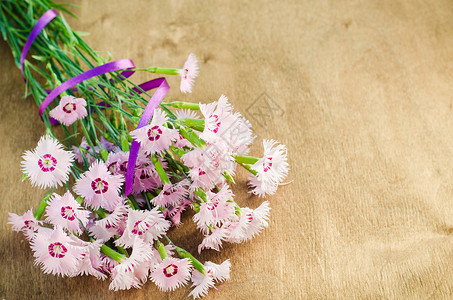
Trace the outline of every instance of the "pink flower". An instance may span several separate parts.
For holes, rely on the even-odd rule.
[[[232,107],[225,95],[221,95],[218,101],[213,102],[208,104],[200,104],[200,110],[203,115],[205,119],[205,125],[204,130],[200,137],[206,141],[213,143],[222,135],[224,131],[229,130],[234,123],[235,118],[233,118],[232,111]]]
[[[152,243],[155,240],[163,235],[170,228],[170,223],[166,220],[164,218],[161,212],[156,208],[155,208],[150,211],[146,210],[138,210],[128,209],[128,216],[126,224],[126,228],[123,234],[120,238],[115,241],[115,244],[127,247],[132,247],[136,237],[139,237],[148,243]]]
[[[226,151],[223,144],[212,145],[210,144],[203,148],[197,148],[184,154],[181,158],[185,165],[191,168],[189,174],[193,182],[192,187],[200,187],[206,190],[210,190],[214,185],[226,181],[222,174],[226,171],[230,172],[230,175],[234,173],[235,164],[231,156]]]
[[[181,77],[181,81],[180,88],[181,92],[185,93],[189,92],[190,94],[195,79],[198,75],[199,71],[198,62],[194,54],[192,53],[191,53],[185,63],[182,69],[178,70]]]
[[[43,136],[38,143],[37,147],[32,151],[26,151],[23,156],[22,167],[23,172],[27,174],[33,186],[38,186],[41,188],[45,188],[57,185],[62,186],[69,178],[69,171],[74,159],[72,153],[64,150],[61,144],[50,136]]]
[[[55,226],[59,225],[70,232],[80,234],[83,232],[80,222],[86,227],[88,220],[89,211],[83,209],[78,202],[77,202],[68,190],[63,196],[59,196],[59,195],[55,193],[51,196],[46,209],[46,221],[50,223]]]
[[[270,210],[270,206],[268,201],[264,201],[259,207],[253,210],[247,207],[243,208],[239,220],[236,222],[232,222],[223,226],[228,232],[228,235],[226,239],[227,242],[238,243],[250,240],[256,235],[260,233],[264,228],[268,227],[268,222]]]
[[[168,122],[168,118],[166,114],[161,109],[157,108],[154,112],[153,118],[151,124],[135,130],[130,132],[134,139],[138,141],[146,154],[151,154],[160,153],[165,150],[168,149],[172,142],[177,140],[179,136],[179,133],[177,129],[171,129],[164,126],[163,125]]]
[[[163,291],[172,291],[186,284],[190,278],[191,267],[191,263],[189,259],[179,259],[171,257],[166,257],[162,262],[155,267],[151,274],[151,280]]]
[[[17,232],[22,231],[24,234],[27,240],[32,240],[39,231],[42,225],[42,221],[38,221],[34,216],[31,209],[21,216],[13,213],[9,213],[8,224],[12,224],[12,230]]]
[[[253,210],[247,207],[242,209],[242,214],[241,214],[239,222],[244,231],[245,236],[245,240],[251,240],[255,235],[260,233],[264,228],[268,227],[268,222],[270,211],[270,206],[268,201],[264,201],[259,207]]]
[[[234,197],[231,191],[226,184],[218,193],[214,193],[210,191],[206,191],[207,198],[206,202],[201,203],[200,207],[200,211],[193,216],[193,220],[197,223],[197,228],[201,229],[205,234],[209,231],[209,227],[216,226],[222,223],[227,220],[231,219],[235,217],[235,212],[234,203],[230,201]]]
[[[90,166],[96,159],[96,154],[99,153],[99,148],[97,145],[93,150],[91,147],[87,142],[85,137],[82,137],[82,140],[79,147],[75,146],[72,146],[72,151],[74,154],[75,159],[78,163],[83,164],[84,162],[84,156],[87,161],[87,162]],[[80,148],[86,150],[82,152],[81,152]]]
[[[73,244],[77,246],[83,247],[84,251],[82,257],[79,261],[75,272],[70,276],[83,275],[90,275],[94,276],[98,279],[104,280],[107,276],[102,272],[102,263],[100,249],[102,245],[99,241],[90,242],[86,242],[72,235]]]
[[[198,270],[194,270],[192,274],[192,287],[195,287],[189,295],[196,299],[205,296],[208,292],[209,288],[215,288],[215,281],[222,282],[230,279],[230,272],[231,264],[229,260],[225,260],[222,264],[219,265],[209,261],[204,264],[204,274],[200,273]]]
[[[199,253],[204,249],[213,249],[219,252],[222,245],[222,242],[226,240],[229,236],[228,226],[221,226],[223,227],[213,229],[211,234],[205,236],[202,242],[198,247],[198,251]]]
[[[138,238],[136,238],[133,244],[133,250],[130,257],[126,258],[119,264],[115,266],[111,272],[112,281],[108,288],[116,291],[119,290],[129,289],[132,287],[140,287],[143,283],[147,281],[152,258],[153,258],[153,249],[151,245]]]
[[[35,260],[35,264],[40,264],[44,273],[50,273],[54,275],[66,275],[68,276],[74,273],[77,269],[78,261],[83,258],[84,250],[82,247],[74,246],[71,239],[65,234],[60,226],[56,226],[54,230],[39,231],[36,236],[36,238],[31,241],[31,247],[34,252]]]
[[[123,182],[123,175],[112,175],[107,169],[106,164],[97,161],[92,164],[87,172],[83,173],[79,179],[75,182],[74,190],[77,194],[85,198],[85,204],[97,209],[101,207],[111,211],[119,204],[122,203],[122,199],[119,195],[120,189]]]
[[[283,181],[287,174],[289,169],[289,166],[287,162],[287,157],[286,146],[282,145],[277,145],[277,142],[273,140],[263,140],[264,152],[264,156],[250,167],[257,172],[256,178],[260,185],[254,179],[251,185],[257,187],[252,193],[262,196],[266,191],[275,192],[277,185]]]
[[[188,193],[187,188],[189,183],[186,179],[175,184],[165,184],[160,193],[154,198],[150,201],[156,206],[164,207],[169,206],[174,206],[180,203]]]
[[[122,203],[119,203],[115,208],[109,215],[104,218],[97,221],[96,224],[106,227],[117,227],[121,224],[119,223],[125,222],[126,216],[127,218],[128,209],[131,209],[126,205]]]
[[[50,116],[66,126],[73,124],[76,120],[81,119],[87,116],[86,103],[84,99],[80,98],[76,98],[72,96],[65,96],[61,98],[59,105],[50,111]]]
[[[122,203],[119,203],[115,208],[109,215],[102,219],[95,221],[94,224],[91,224],[88,229],[91,234],[97,239],[107,241],[116,235],[122,235],[126,226],[127,211],[128,207]]]

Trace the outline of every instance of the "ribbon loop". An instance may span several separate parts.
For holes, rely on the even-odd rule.
[[[153,115],[154,111],[159,105],[169,90],[168,84],[164,78],[159,78],[143,83],[139,87],[146,91],[152,89],[157,88],[157,89],[146,106],[141,117],[137,126],[137,129],[148,125]],[[134,139],[132,142],[130,151],[129,156],[126,175],[125,188],[125,196],[127,197],[132,191],[136,164],[140,143]],[[135,91],[142,92],[138,89],[134,88]]]
[[[108,73],[125,69],[135,68],[135,66],[131,59],[121,59],[116,61],[110,62],[92,69],[76,76],[64,82],[53,90],[50,93],[44,100],[41,104],[39,108],[39,112],[40,116],[41,116],[50,103],[58,96],[65,91],[84,81],[94,77]]]

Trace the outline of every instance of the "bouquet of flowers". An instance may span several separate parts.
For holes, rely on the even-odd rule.
[[[264,154],[260,157],[247,156],[254,138],[250,123],[238,112],[234,111],[226,96],[221,95],[217,101],[207,104],[172,101],[165,97],[169,88],[165,78],[159,78],[137,85],[127,79],[136,71],[181,76],[180,90],[184,93],[190,92],[198,73],[198,63],[194,54],[190,54],[182,68],[137,68],[130,59],[107,61],[97,52],[90,48],[54,9],[71,14],[63,5],[46,0],[0,1],[0,29],[4,39],[9,45],[25,80],[26,96],[33,95],[47,129],[35,148],[24,153],[22,162],[23,178],[35,186],[49,191],[34,212],[30,210],[21,215],[10,213],[9,221],[13,230],[22,232],[29,241],[35,260],[44,273],[63,276],[92,275],[99,279],[111,278],[110,289],[117,290],[141,287],[149,278],[163,291],[171,291],[191,282],[193,288],[189,295],[195,298],[203,296],[218,283],[229,279],[231,265],[228,259],[219,264],[209,261],[202,263],[193,254],[174,244],[167,236],[168,231],[181,224],[181,214],[188,210],[194,210],[193,221],[204,237],[197,250],[212,249],[220,251],[223,243],[240,243],[250,240],[268,226],[270,207],[268,200],[255,208],[241,207],[236,203],[229,185],[235,183],[234,178],[238,165],[251,172],[248,180],[251,193],[263,197],[268,194],[274,194],[288,172],[286,147],[273,140],[263,140]],[[152,95],[147,92],[156,89]]]

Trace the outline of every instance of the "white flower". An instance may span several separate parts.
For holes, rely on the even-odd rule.
[[[32,151],[26,151],[22,157],[23,159],[21,166],[24,173],[27,174],[33,186],[38,186],[41,188],[47,188],[57,185],[62,186],[69,178],[70,167],[74,160],[74,156],[71,152],[63,150],[63,146],[56,140],[49,136],[43,136],[38,143],[37,147]]]

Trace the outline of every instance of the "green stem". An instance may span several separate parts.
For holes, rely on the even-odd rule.
[[[170,68],[151,67],[143,69],[132,69],[135,71],[144,71],[152,73],[170,75],[179,75],[179,73],[180,69]]]
[[[187,258],[191,260],[192,264],[193,267],[201,273],[204,274],[204,265],[199,261],[191,254],[187,251],[179,247],[175,247],[176,250],[178,254],[181,258]]]
[[[102,253],[103,253],[116,261],[120,263],[124,261],[126,258],[125,256],[117,252],[111,248],[104,244],[105,245],[102,245],[100,249]]]
[[[139,206],[138,205],[138,204],[135,199],[132,195],[128,195],[127,199],[128,199],[132,208],[136,210],[140,210]]]
[[[247,170],[254,175],[257,175],[257,171],[253,170],[251,167],[251,165],[242,163],[239,163],[239,165],[240,165],[246,169]]]
[[[167,184],[171,184],[171,183],[159,159],[155,156],[151,156],[151,158],[152,162],[155,167],[157,173],[162,181],[163,185]]]
[[[45,211],[46,208],[48,204],[47,202],[49,199],[53,191],[53,187],[52,190],[52,191],[44,197],[34,214],[34,217],[38,220],[40,219]]]
[[[198,103],[191,103],[179,101],[176,101],[165,104],[171,106],[175,108],[183,109],[200,110],[200,107]]]
[[[250,156],[234,155],[232,155],[236,162],[239,163],[250,164],[252,165],[256,163],[259,159],[260,158]]]
[[[162,260],[164,260],[167,256],[168,258],[168,255],[165,248],[164,244],[158,240],[157,241],[157,249],[159,253]]]
[[[197,119],[187,118],[179,119],[180,123],[181,122],[188,127],[194,129],[198,131],[203,132],[205,127],[205,120],[203,119]]]

